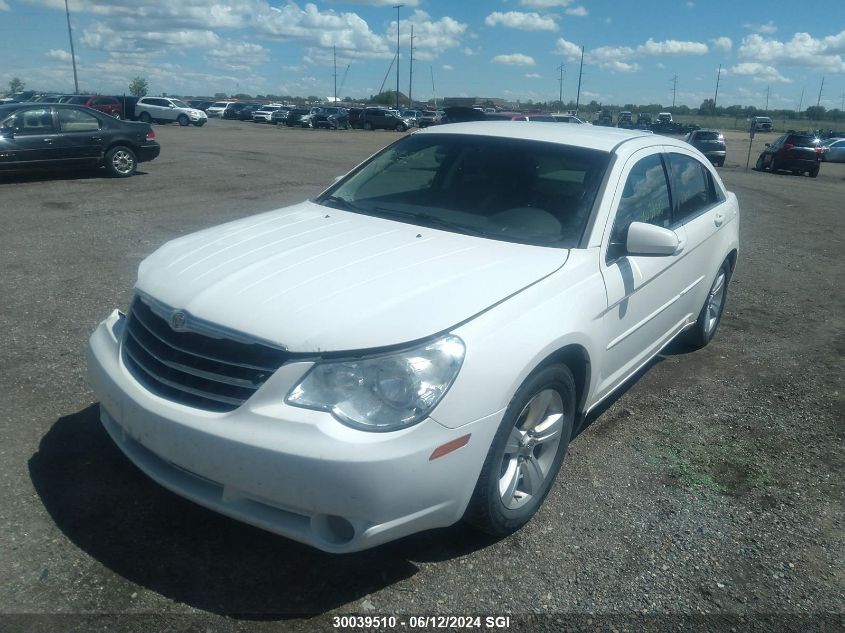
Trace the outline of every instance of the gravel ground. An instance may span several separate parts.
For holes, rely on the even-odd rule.
[[[0,498],[0,631],[303,631],[332,629],[331,615],[512,614],[511,630],[695,630],[843,630],[845,599],[843,524],[843,294],[841,286],[845,165],[823,165],[818,179],[744,171],[748,137],[729,135],[729,162],[719,172],[742,206],[741,253],[721,328],[714,343],[700,352],[667,349],[572,445],[560,479],[535,520],[515,535],[495,542],[459,525],[410,537],[369,552],[333,557],[206,511],[158,487],[123,458],[98,424],[98,410],[83,376],[87,336],[114,306],[127,306],[139,261],[166,240],[197,229],[304,199],[398,135],[391,132],[308,131],[213,120],[203,128],[158,127],[162,156],[129,180],[110,180],[100,174],[0,177],[0,328],[5,334],[0,360]],[[757,135],[751,163],[762,143],[776,135]]]

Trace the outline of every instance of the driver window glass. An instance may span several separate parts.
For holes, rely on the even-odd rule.
[[[58,112],[59,124],[62,132],[81,132],[98,130],[100,126],[96,117],[83,111],[70,109],[60,109]]]
[[[671,225],[671,202],[665,170],[659,154],[654,154],[641,160],[631,169],[625,182],[622,197],[619,203],[610,240],[612,244],[624,244],[628,226],[633,222],[641,222],[667,228]]]
[[[40,108],[22,111],[18,113],[8,120],[4,126],[9,129],[13,129],[17,135],[26,135],[51,134],[55,132],[53,123],[53,119],[51,109],[47,108]]]

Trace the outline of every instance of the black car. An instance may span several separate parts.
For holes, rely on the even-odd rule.
[[[120,120],[87,107],[67,104],[16,103],[0,105],[0,171],[13,171],[43,168],[80,167],[104,167],[113,177],[128,177],[135,173],[138,163],[155,159],[160,154],[160,146],[155,140],[155,134],[150,124]]]
[[[214,101],[202,100],[191,100],[187,102],[189,106],[195,109],[201,110],[204,112],[211,106],[215,103]]]
[[[795,176],[805,172],[812,178],[817,177],[824,150],[819,139],[811,134],[789,133],[780,136],[771,143],[766,143],[763,151],[758,158],[754,169],[761,171],[767,169],[774,173],[783,170],[791,171]]]
[[[719,130],[707,129],[690,132],[684,140],[700,151],[716,166],[724,166],[726,155],[726,145],[724,136]]]
[[[349,116],[347,112],[344,108],[330,106],[321,108],[318,112],[313,115],[311,120],[314,128],[324,127],[332,129],[349,129]]]
[[[237,110],[237,116],[238,120],[245,121],[253,121],[253,113],[261,109],[263,106],[262,104],[252,103],[245,103],[243,107]]]
[[[232,102],[223,112],[221,118],[233,120],[241,120],[241,112],[245,107],[257,105],[244,102]],[[250,111],[249,119],[251,120],[252,116]]]
[[[366,108],[361,114],[359,118],[359,125],[366,130],[382,129],[393,130],[403,132],[409,129],[412,125],[410,121],[401,117],[397,112],[389,110],[377,108]]]

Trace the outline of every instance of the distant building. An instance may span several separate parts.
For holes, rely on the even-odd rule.
[[[472,97],[447,97],[442,100],[441,106],[446,107],[461,107],[504,108],[509,104],[506,100],[498,98]]]

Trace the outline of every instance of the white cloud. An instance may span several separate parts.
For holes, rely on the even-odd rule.
[[[52,49],[44,54],[47,58],[59,61],[67,62],[72,60],[71,54],[67,51],[60,49]]]
[[[564,7],[569,5],[573,0],[520,0],[521,5],[534,8],[543,8]]]
[[[0,0],[0,11],[10,11],[10,7],[9,6],[5,0]]]
[[[584,17],[589,14],[587,9],[583,6],[579,6],[568,8],[564,11],[567,15],[579,17]]]
[[[222,42],[209,51],[208,57],[212,59],[216,66],[234,70],[249,70],[255,66],[268,62],[270,51],[262,46],[255,43],[227,40]]]
[[[464,55],[469,56],[473,56],[478,54],[478,52],[469,47],[465,47],[463,50]]]
[[[512,54],[503,54],[495,56],[490,60],[494,63],[497,63],[511,65],[519,65],[532,66],[536,64],[533,58],[527,55],[519,53],[514,53]]]
[[[559,38],[556,43],[555,52],[558,54],[563,55],[570,61],[572,61],[580,59],[581,53],[581,47],[578,45],[563,38]]]
[[[739,47],[738,54],[742,60],[770,65],[775,64],[790,66],[813,68],[833,73],[845,73],[845,61],[842,56],[845,51],[845,29],[838,34],[821,38],[814,38],[810,34],[802,32],[794,34],[791,40],[786,42],[766,38],[757,34],[746,36]]]
[[[446,71],[451,71],[454,69],[453,66],[452,66],[448,64],[444,64],[443,66],[442,64],[442,69]]]
[[[526,73],[524,76],[529,79],[541,79],[542,77],[543,76],[537,73]]]
[[[430,61],[446,50],[460,46],[464,35],[467,29],[467,24],[459,22],[449,16],[445,16],[437,20],[433,20],[429,14],[417,9],[409,18],[402,20],[400,35],[400,41],[403,48],[407,48],[410,44],[410,34],[409,21],[414,27],[414,57],[424,61]],[[392,21],[385,36],[388,42],[395,43],[396,39],[396,22]]]
[[[755,81],[769,83],[792,83],[792,80],[784,77],[775,67],[755,62],[744,62],[727,69],[727,74],[742,76],[750,76]]]
[[[747,23],[743,25],[743,27],[754,32],[759,33],[770,34],[776,32],[778,28],[770,19],[766,24],[755,24]]]
[[[723,53],[727,53],[731,51],[733,44],[731,38],[725,36],[721,36],[710,40],[710,41],[714,49],[718,51]]]
[[[488,15],[485,20],[485,24],[492,27],[500,24],[509,28],[528,31],[558,31],[558,26],[553,17],[547,16],[542,16],[534,12],[529,13],[521,12],[512,11],[504,13],[500,12],[495,12]]]
[[[645,43],[637,47],[637,52],[646,55],[701,55],[708,53],[708,48],[706,44],[698,42],[688,41],[668,40],[657,42],[650,38]]]
[[[395,5],[400,3],[393,0],[326,0],[330,2],[336,3],[382,7],[394,7]],[[418,6],[420,0],[402,0],[401,3],[408,7],[413,7]]]

